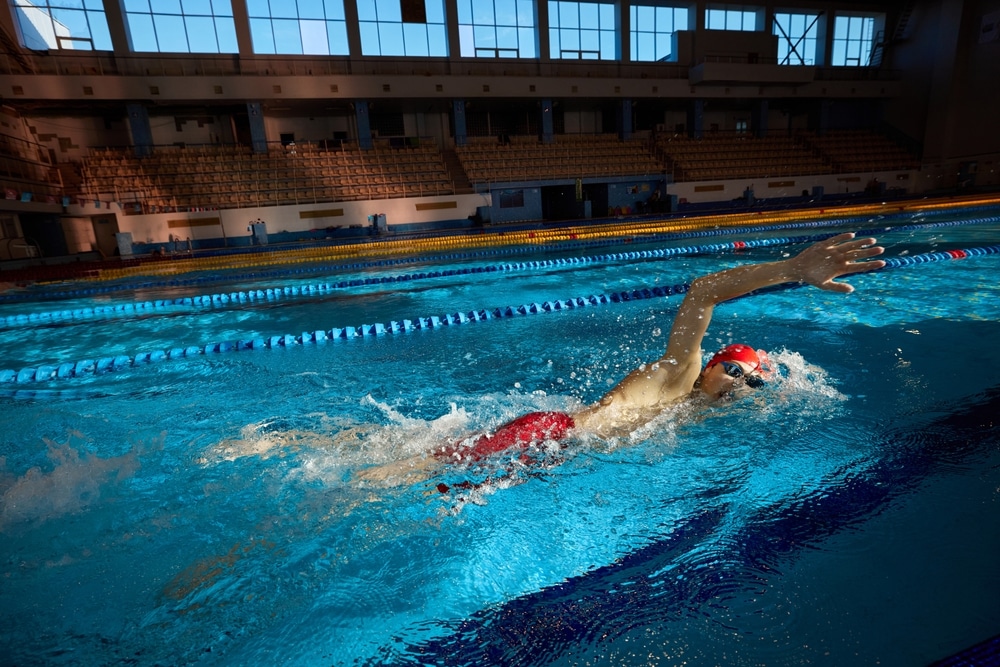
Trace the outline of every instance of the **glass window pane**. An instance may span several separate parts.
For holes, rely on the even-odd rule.
[[[515,0],[497,0],[494,2],[495,18],[496,25],[513,26],[517,26],[517,6]]]
[[[402,23],[379,23],[378,29],[381,48],[381,55],[386,56],[402,56],[406,55],[404,45]]]
[[[429,55],[426,25],[420,24],[402,23],[403,30],[404,48],[405,55],[418,57],[421,56],[425,57]]]
[[[605,29],[613,30],[616,23],[614,5],[608,4],[599,4],[600,14],[600,26]]]
[[[489,25],[473,25],[474,42],[476,49],[493,48],[497,47],[496,38],[496,31],[494,27]]]
[[[600,38],[598,30],[580,30],[580,48],[584,51],[600,51]]]
[[[291,19],[298,19],[297,7],[294,1],[285,0],[283,1],[275,1],[270,3],[272,18]]]
[[[298,0],[298,15],[300,19],[325,19],[325,13],[323,4],[323,0]],[[323,33],[324,51],[326,39],[324,27]]]
[[[30,18],[23,7],[15,7],[15,13],[20,29],[23,45],[27,48],[34,50],[45,50],[56,47],[56,42],[51,20],[41,21],[34,21]],[[33,9],[28,9],[33,17],[37,16],[37,12]]]
[[[302,53],[309,55],[328,55],[328,40],[326,32],[326,22],[323,20],[299,20],[299,30],[301,35]]]
[[[842,40],[837,40],[833,42],[832,65],[837,66],[842,66],[846,64],[846,51],[845,46],[846,42]]]
[[[402,22],[401,5],[400,0],[375,0],[378,19],[381,22]],[[397,44],[401,44],[401,28],[399,31],[400,39]],[[383,43],[383,48],[386,46]]]
[[[656,8],[648,6],[639,6],[634,8],[637,14],[637,22],[633,24],[633,27],[639,30],[648,32],[655,30]]]
[[[214,15],[218,17],[233,17],[232,3],[228,0],[212,0]]]
[[[324,0],[326,15],[327,20],[333,20],[344,21],[345,17],[343,0]]]
[[[517,0],[518,26],[535,26],[535,16],[534,3],[530,0]]]
[[[854,40],[847,43],[847,56],[848,60],[854,59],[860,62],[861,60],[861,41]]]
[[[160,52],[177,53],[189,52],[183,16],[175,15],[152,14]]]
[[[218,44],[216,38],[214,21],[212,17],[206,16],[186,16],[184,21],[188,37],[188,44],[191,53],[218,53]]]
[[[346,21],[327,21],[327,28],[329,51],[330,55],[349,55],[349,50],[347,42]]]
[[[641,32],[637,34],[635,48],[636,54],[635,59],[638,61],[651,61],[655,59],[655,42],[653,33]]]
[[[87,11],[94,49],[109,51],[113,50],[113,46],[104,13],[95,11]]]
[[[425,0],[425,10],[427,23],[435,23],[444,24],[445,22],[444,11],[444,5],[443,0]]]
[[[125,6],[126,12],[149,12],[149,5],[148,0],[125,0]]]
[[[599,25],[598,5],[591,3],[580,3],[580,9],[579,13],[580,17],[580,27],[586,29],[597,29]]]
[[[471,0],[457,0],[457,7],[458,21],[460,25],[470,25],[472,22],[472,7]]]
[[[536,58],[536,40],[534,28],[518,28],[519,38],[519,57],[524,58]]]
[[[86,13],[82,10],[56,9],[50,10],[53,19],[56,23],[56,34],[60,36],[67,36],[89,38],[90,34]]]
[[[427,30],[429,47],[429,55],[433,57],[446,57],[449,55],[447,34],[446,33],[446,28],[444,24],[433,24],[427,26]]]
[[[376,13],[374,0],[356,0],[359,18],[359,21],[375,21],[377,17]]]
[[[497,44],[499,48],[510,49],[518,49],[518,36],[516,28],[508,27],[498,27],[496,32],[497,34]]]
[[[275,48],[276,53],[298,55],[302,54],[302,46],[298,20],[290,19],[272,19],[272,26]]]
[[[617,45],[614,31],[610,30],[602,30],[600,33],[600,40],[601,44],[600,48],[601,52],[601,59],[608,60],[614,60],[617,56]]]
[[[270,19],[256,18],[251,18],[249,21],[254,54],[275,54],[275,49],[274,42]]]
[[[472,0],[472,9],[473,23],[477,25],[490,25],[494,24],[494,10],[492,0]]]
[[[460,57],[474,57],[475,53],[474,27],[470,25],[459,25],[458,29],[459,33]]]
[[[559,3],[552,0],[548,1],[549,24],[550,29],[552,28],[559,27]]]
[[[84,0],[84,6],[86,9],[101,12],[102,16],[104,11],[103,0]]]
[[[362,51],[362,55],[380,55],[380,50],[378,26],[375,22],[360,22],[359,27],[361,39]]]
[[[656,60],[660,60],[669,58],[671,54],[672,43],[671,34],[669,33],[658,33],[656,36]]]
[[[188,16],[196,15],[205,16],[210,16],[212,13],[211,0],[182,0],[182,5],[183,13]]]
[[[560,46],[563,51],[568,50],[577,51],[580,49],[579,36],[579,31],[571,29],[560,29]]]
[[[52,10],[58,8],[63,9],[84,9],[83,0],[49,0],[48,5]],[[45,5],[44,0],[35,4],[44,7]]]
[[[645,30],[652,30],[655,32],[673,32],[673,15],[668,7],[646,7],[649,13],[648,17],[644,18],[641,24]]]
[[[270,17],[270,12],[268,0],[246,0],[246,5],[249,17],[254,18],[259,18]]]
[[[559,5],[560,28],[572,28],[574,29],[579,27],[579,11],[577,3],[565,2],[560,2]]]
[[[150,5],[153,13],[181,15],[181,9],[179,0],[150,0]]]
[[[561,46],[559,40],[559,30],[554,28],[550,29],[550,36],[549,40],[550,46],[550,58],[555,59],[560,58]]]
[[[214,18],[220,53],[230,54],[234,54],[239,52],[234,20],[229,16],[218,16]]]
[[[157,51],[157,44],[153,27],[151,14],[126,14],[127,29],[129,37],[130,49],[135,52],[144,52]]]

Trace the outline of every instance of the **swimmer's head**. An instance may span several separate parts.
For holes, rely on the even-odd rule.
[[[772,372],[770,362],[765,352],[743,344],[734,344],[726,347],[715,354],[706,365],[699,378],[698,387],[702,392],[716,398],[722,398],[744,385],[756,389],[765,385],[764,378]]]

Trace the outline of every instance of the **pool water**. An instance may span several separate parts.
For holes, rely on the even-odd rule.
[[[570,665],[924,665],[997,633],[1000,590],[1000,443],[994,422],[999,406],[1000,254],[909,266],[852,277],[853,295],[798,288],[757,295],[717,307],[705,349],[745,340],[769,350],[782,376],[759,394],[698,413],[683,407],[620,439],[583,441],[533,467],[505,459],[419,478],[365,481],[360,472],[406,459],[532,410],[573,410],[595,400],[637,364],[660,356],[680,296],[633,300],[395,334],[173,359],[125,370],[0,388],[0,534],[0,635],[9,664]],[[171,307],[144,314],[0,330],[0,369],[26,367],[534,303],[685,283],[709,271],[796,252],[792,245],[659,259],[611,260],[353,287],[308,296],[214,308]],[[888,258],[1000,243],[1000,227],[974,225],[880,233]],[[252,283],[238,277],[209,291],[244,290],[412,272],[413,268],[373,267]],[[102,294],[57,302],[66,309],[195,295],[196,287],[164,287]],[[0,316],[55,309],[54,301],[0,303]],[[450,266],[494,265],[503,260],[469,258]],[[487,484],[463,491],[464,480]]]

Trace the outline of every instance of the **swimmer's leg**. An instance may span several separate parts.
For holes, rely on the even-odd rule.
[[[363,483],[381,486],[399,486],[410,485],[419,481],[425,481],[441,463],[433,455],[419,454],[408,458],[362,470],[354,474],[353,478]]]

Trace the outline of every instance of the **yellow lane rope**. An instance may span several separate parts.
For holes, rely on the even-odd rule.
[[[363,258],[371,259],[431,252],[450,252],[516,245],[546,245],[569,241],[591,240],[612,237],[640,237],[657,234],[753,225],[775,225],[788,222],[819,221],[855,216],[893,214],[1000,204],[1000,197],[978,197],[938,199],[777,211],[700,216],[680,219],[645,219],[640,221],[616,222],[550,229],[507,231],[494,231],[418,239],[380,240],[342,245],[274,250],[263,252],[142,263],[133,267],[101,269],[91,280],[106,281],[137,276],[169,276],[195,272],[337,261]]]

